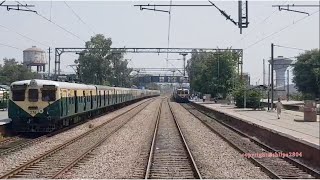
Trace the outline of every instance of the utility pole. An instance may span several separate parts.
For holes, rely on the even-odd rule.
[[[273,110],[273,106],[274,94],[274,80],[273,76],[274,72],[273,74],[274,66],[274,45],[275,44],[271,43],[271,110]]]
[[[268,112],[270,109],[270,65],[272,64],[269,64],[268,67]]]
[[[289,68],[287,71],[287,101],[289,101]]]
[[[265,59],[263,59],[263,85],[265,85]]]
[[[183,56],[183,75],[185,78],[186,74],[185,75],[186,67],[186,57],[187,53],[181,53],[179,54]]]
[[[49,56],[49,60],[48,69],[49,67],[48,72],[48,76],[50,79],[50,75],[51,61],[51,50],[50,46],[48,50]]]

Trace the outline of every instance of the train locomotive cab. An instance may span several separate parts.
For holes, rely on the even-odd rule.
[[[30,80],[26,81],[21,81],[12,83],[11,88],[10,98],[9,102],[8,115],[12,120],[12,126],[16,130],[20,132],[30,132],[47,131],[51,131],[55,129],[53,120],[57,118],[56,113],[59,109],[55,103],[58,98],[57,87],[51,84],[49,85],[44,84],[43,81],[39,84],[37,80]]]
[[[189,102],[190,92],[189,94],[189,89],[183,88],[179,88],[175,90],[174,93],[173,98],[174,96],[175,101],[181,103],[185,103]]]

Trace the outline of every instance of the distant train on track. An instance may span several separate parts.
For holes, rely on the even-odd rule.
[[[190,90],[187,88],[178,88],[176,89],[175,89],[173,93],[173,97],[175,101],[181,103],[185,103],[189,102],[190,94]]]
[[[12,120],[11,126],[15,132],[50,132],[86,119],[105,112],[109,109],[125,105],[125,104],[143,99],[160,95],[160,91],[154,90],[146,90],[114,87],[95,85],[89,85],[73,83],[52,81],[48,80],[28,80],[13,82],[10,87],[10,95],[8,107],[8,115]]]

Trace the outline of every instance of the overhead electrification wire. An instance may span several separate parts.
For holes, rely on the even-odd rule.
[[[8,47],[15,49],[20,50],[22,51],[23,50],[17,47],[6,44],[0,43],[0,45]]]
[[[70,7],[66,1],[64,1],[64,3],[73,13],[78,19],[80,21],[86,26],[89,27],[87,28],[91,30],[89,31],[91,31],[95,34],[96,34],[90,26],[84,22],[80,16]]]
[[[274,45],[274,46],[283,48],[296,50],[307,51],[307,50],[294,47],[291,47],[279,45]]]
[[[14,30],[4,26],[0,24],[0,27],[7,30],[7,31],[11,31],[21,36],[22,37],[34,42],[42,45],[48,47],[46,46],[50,46],[48,45],[33,39],[29,37],[18,32]]]
[[[37,12],[36,14],[42,18],[55,25],[66,32],[75,37],[84,42],[87,42],[81,38],[77,35],[75,34],[63,27],[49,19]],[[18,1],[15,2],[20,3],[18,4],[23,5]],[[27,7],[27,9],[31,10],[31,9]]]
[[[277,34],[290,27],[291,26],[295,25],[296,24],[309,17],[310,17],[315,14],[319,12],[319,11],[319,10],[312,13],[308,16],[306,16],[296,21],[295,23],[291,24],[288,25],[284,27],[278,31],[275,32],[261,39],[250,45],[243,49],[245,50],[250,48],[266,39]]]
[[[254,31],[252,30],[254,30],[259,26],[256,26],[261,24],[265,22],[275,14],[276,11],[277,13],[278,9],[277,9],[275,10],[268,16],[258,23],[258,24],[252,28],[251,29],[248,33],[245,34],[247,35],[245,35],[240,39],[233,43],[231,44],[235,44],[242,41],[252,32]],[[285,3],[282,4],[284,4],[288,2],[287,0]]]

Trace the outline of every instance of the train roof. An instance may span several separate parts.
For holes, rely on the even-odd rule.
[[[98,90],[114,90],[112,89],[121,90],[134,90],[130,88],[116,87],[108,86],[98,85],[94,85],[96,86]]]
[[[93,85],[79,84],[75,83],[63,82],[47,80],[37,79],[32,79],[34,80],[29,80],[17,81],[12,83],[11,86],[16,85],[30,85],[30,83],[31,81],[36,82],[37,85],[35,86],[51,85],[55,85],[55,86],[60,88],[77,89],[95,89],[95,86]]]
[[[11,83],[11,86],[16,85],[27,85],[29,86],[31,82],[32,81],[36,82],[36,86],[51,85],[55,85],[55,86],[60,88],[75,89],[91,89],[95,90],[96,88],[100,90],[109,90],[113,89],[120,90],[129,90],[148,91],[158,91],[156,90],[150,90],[144,89],[146,90],[136,89],[124,88],[120,87],[116,87],[97,85],[91,85],[74,83],[64,82],[55,81],[38,79],[34,79],[32,80],[28,80],[18,81]]]
[[[178,88],[175,90],[189,90],[189,88]]]

